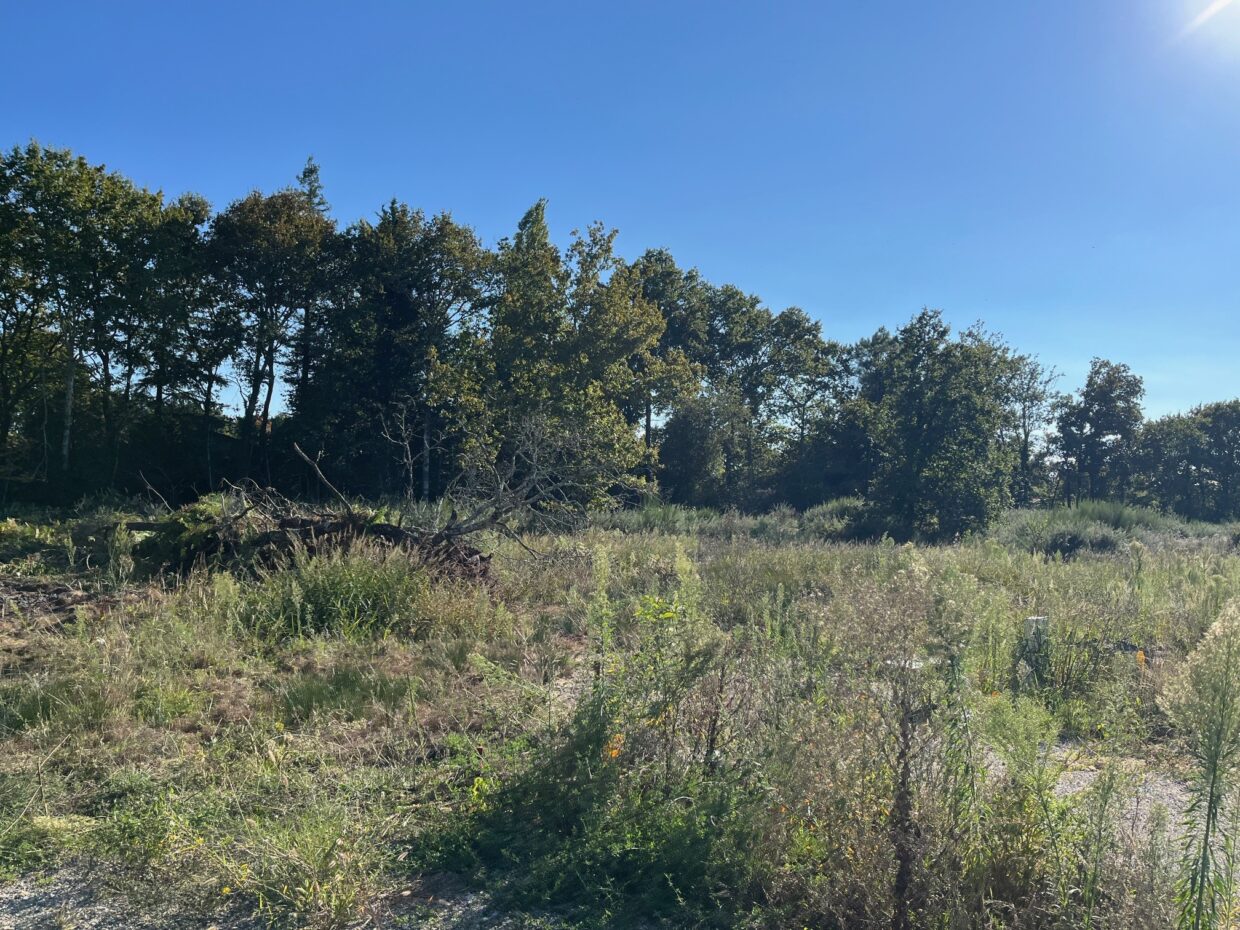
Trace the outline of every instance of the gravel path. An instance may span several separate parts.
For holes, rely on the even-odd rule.
[[[111,887],[112,876],[105,870],[76,865],[37,877],[28,877],[0,886],[0,930],[267,930],[267,923],[251,916],[240,902],[230,909],[203,916],[187,905],[177,906],[140,891],[121,892]],[[551,918],[501,912],[486,894],[467,890],[449,877],[419,888],[397,890],[380,903],[378,913],[358,923],[355,929],[387,930],[553,930],[561,924]]]
[[[30,876],[0,886],[0,930],[261,930],[265,925],[250,919],[235,908],[230,912],[204,916],[169,904],[139,890],[125,895],[111,887],[111,878],[106,869],[78,865],[64,868],[48,875]]]
[[[1125,807],[1120,818],[1120,828],[1130,836],[1139,837],[1146,835],[1156,812],[1161,808],[1166,814],[1166,826],[1171,837],[1178,838],[1184,834],[1184,821],[1190,802],[1189,787],[1181,780],[1141,760],[1125,759],[1120,761],[1121,768],[1126,774],[1129,786]],[[1084,755],[1070,764],[1060,777],[1055,790],[1060,797],[1075,795],[1088,790],[1094,783],[1102,770],[1102,760]]]

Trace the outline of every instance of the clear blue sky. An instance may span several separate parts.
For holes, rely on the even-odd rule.
[[[957,326],[979,319],[1065,372],[1062,388],[1076,388],[1094,354],[1126,362],[1147,379],[1147,409],[1153,415],[1240,393],[1240,2],[1197,0],[986,0],[927,2],[493,2],[10,2],[0,3],[0,145],[38,140],[71,148],[170,194],[196,189],[221,206],[246,192],[289,184],[310,153],[319,161],[336,216],[346,222],[370,214],[393,195],[430,211],[449,210],[491,242],[512,231],[524,208],[545,195],[557,237],[596,218],[619,228],[623,254],[666,245],[685,266],[759,294],[775,309],[797,304],[822,320],[827,336],[848,340],[904,322],[923,305],[941,308]]]

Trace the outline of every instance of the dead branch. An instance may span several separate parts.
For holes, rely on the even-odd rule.
[[[322,484],[332,492],[343,504],[350,518],[355,516],[353,508],[350,502],[324,475],[316,462],[305,453],[295,441],[292,448],[300,458],[309,465]]]
[[[140,469],[139,476],[149,492],[157,498],[164,506],[166,512],[170,513],[174,510],[168,503],[166,499],[157,491],[145,477],[144,473]]]

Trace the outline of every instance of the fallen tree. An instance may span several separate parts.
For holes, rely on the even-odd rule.
[[[197,565],[229,563],[273,564],[296,550],[312,555],[322,551],[346,549],[362,541],[399,549],[436,574],[480,580],[488,576],[491,557],[471,541],[486,531],[507,536],[528,548],[519,533],[523,526],[553,526],[562,529],[583,519],[588,507],[608,495],[605,489],[623,487],[635,479],[611,466],[582,432],[552,428],[544,418],[530,418],[505,431],[500,443],[472,442],[475,454],[467,456],[439,507],[403,508],[395,524],[381,511],[360,506],[341,492],[322,471],[317,461],[295,444],[293,448],[334,502],[327,506],[293,501],[272,489],[245,482],[156,519],[126,522],[125,529],[142,535],[134,547],[134,558],[152,571],[188,572]]]
[[[148,571],[186,573],[199,566],[248,564],[272,565],[298,551],[311,556],[330,550],[346,550],[363,541],[404,551],[415,562],[438,574],[477,580],[488,576],[490,557],[451,529],[427,532],[386,521],[377,512],[350,506],[346,509],[315,507],[289,500],[271,489],[250,484],[233,486],[223,493],[206,498],[156,519],[125,521],[122,528],[138,537],[133,549],[134,559]]]

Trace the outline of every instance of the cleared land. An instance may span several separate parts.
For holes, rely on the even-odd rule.
[[[1186,691],[1226,666],[1208,664],[1240,594],[1240,560],[1230,532],[1122,508],[1014,514],[990,536],[939,548],[839,542],[831,510],[753,518],[662,508],[610,515],[574,533],[475,540],[492,558],[484,578],[449,573],[373,541],[247,562],[244,549],[183,575],[155,570],[169,553],[115,524],[151,516],[98,508],[74,514],[22,513],[0,523],[0,927],[250,927],[272,922],[311,926],[551,927],[1168,926],[1184,903],[1185,857],[1200,830],[1201,741],[1183,726]],[[1227,844],[1212,843],[1218,870],[1229,866]]]

